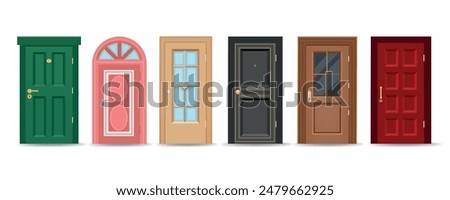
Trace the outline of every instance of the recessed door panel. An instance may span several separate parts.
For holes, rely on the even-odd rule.
[[[146,82],[145,73],[146,63],[145,54],[138,44],[127,38],[117,37],[106,40],[99,46],[94,56],[93,65],[93,143],[98,144],[111,144],[115,143],[132,144],[146,143]]]
[[[78,45],[80,44],[80,38],[62,37],[57,38],[47,37],[19,37],[18,41],[21,47],[21,143],[78,143],[77,122],[77,68]]]
[[[160,68],[161,77],[160,88],[161,86],[160,94],[162,104],[160,108],[160,143],[175,144],[207,144],[212,142],[211,132],[212,130],[210,97],[208,93],[211,79],[211,38],[207,37],[161,37],[160,42],[161,51]]]
[[[278,83],[282,81],[281,78],[282,38],[239,38],[229,37],[229,78],[230,84],[228,89],[229,105],[229,143],[282,143],[282,96],[278,89]]]
[[[390,38],[374,37],[372,40],[372,73],[374,73],[372,79],[372,142],[375,143],[426,143],[431,142],[431,131],[428,129],[430,124],[429,113],[431,109],[427,111],[425,107],[432,107],[425,102],[431,102],[426,94],[430,93],[429,84],[425,83],[430,80],[430,70],[431,66],[427,59],[431,59],[429,54],[430,46],[430,38]]]
[[[355,61],[351,58],[356,56],[356,39],[352,38],[299,38],[299,87],[301,96],[299,108],[299,143],[356,143],[356,138],[355,129],[353,124],[355,119],[353,115],[357,113],[351,110],[356,109],[356,89],[356,66]]]

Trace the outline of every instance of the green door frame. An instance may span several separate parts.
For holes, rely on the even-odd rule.
[[[20,113],[20,143],[78,143],[78,63],[78,47],[81,43],[81,37],[17,37],[17,44],[20,45]],[[66,141],[54,141],[48,140],[44,142],[36,142],[27,140],[26,128],[26,113],[27,87],[25,82],[26,74],[26,51],[27,47],[72,47],[73,57],[73,78],[73,126],[72,124],[73,132],[73,137]]]

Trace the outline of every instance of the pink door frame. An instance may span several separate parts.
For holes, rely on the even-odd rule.
[[[146,63],[146,58],[143,49],[135,42],[129,38],[121,37],[113,37],[103,42],[97,49],[93,58],[93,99],[92,103],[93,107],[93,144],[142,144],[146,143]],[[119,105],[108,107],[102,106],[104,101],[114,99],[112,95],[107,96],[103,92],[106,82],[105,80],[116,80],[121,81],[125,84],[117,86],[112,85],[107,91],[112,92],[113,86],[117,90],[123,89],[124,98],[119,98],[124,100]],[[108,59],[100,59],[103,50],[107,51]],[[138,53],[132,60],[126,59],[133,53]],[[122,51],[122,44],[126,44],[127,48],[124,53]],[[113,50],[108,46],[117,44]],[[128,83],[132,83],[131,87]]]

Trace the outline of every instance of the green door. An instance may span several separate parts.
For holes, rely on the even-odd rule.
[[[79,38],[47,37],[19,37],[18,42],[21,47],[21,89],[20,93],[21,105],[21,132],[20,143],[78,143],[77,112],[78,114],[77,81],[78,72],[77,61]]]

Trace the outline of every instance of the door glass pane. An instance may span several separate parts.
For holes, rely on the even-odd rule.
[[[184,81],[184,68],[180,68],[176,67],[174,69],[174,76],[173,78],[175,87],[176,86],[181,86],[181,83],[185,82]]]
[[[188,50],[190,51],[182,50],[173,51],[173,72],[174,92],[173,103],[174,109],[174,113],[173,120],[179,122],[189,122],[198,121],[198,96],[199,84],[197,84],[198,80],[198,51]]]
[[[174,51],[173,55],[174,65],[177,66],[183,66],[184,64],[184,52],[182,51]]]
[[[186,51],[186,65],[191,66],[197,66],[197,51]]]
[[[333,74],[333,75],[337,75],[340,74],[340,53],[338,52],[329,52],[328,55],[328,70],[326,71],[334,73]]]
[[[317,96],[325,96],[325,76],[323,75],[315,75],[314,78],[314,95]]]
[[[340,76],[338,75],[331,75],[331,72],[330,75],[327,75],[327,85],[328,83],[327,90],[327,96],[339,96],[340,94]]]
[[[185,91],[183,87],[175,87],[174,90],[174,100],[175,106],[182,107],[186,106],[185,105]]]
[[[198,101],[197,97],[198,89],[197,87],[191,87],[186,90],[186,94],[187,98],[186,97],[187,104],[186,104],[187,106],[198,107]]]
[[[189,85],[194,86],[195,86],[197,81],[198,81],[197,78],[197,67],[188,67],[190,68],[186,68],[186,74],[187,74],[186,78],[187,78],[186,80],[188,81]]]
[[[184,108],[180,108],[176,107],[175,106],[173,115],[174,121],[178,122],[183,121],[184,121]]]
[[[315,52],[314,55],[314,73],[325,73],[326,69],[326,52]]]
[[[340,96],[340,70],[341,52],[314,52],[314,62],[313,66],[314,70],[314,96]]]
[[[122,56],[131,48],[130,45],[129,45],[125,43],[121,43],[121,55],[122,53],[121,57]]]
[[[99,59],[102,60],[113,60],[113,57],[105,50],[103,50],[100,55]]]
[[[108,48],[116,55],[114,56],[118,56],[118,43],[114,43],[109,45],[108,44]]]
[[[186,108],[186,121],[196,121],[198,120],[197,111],[198,113],[198,108]]]
[[[125,60],[139,60],[139,56],[136,51],[137,50],[132,50],[132,52],[127,56]]]

